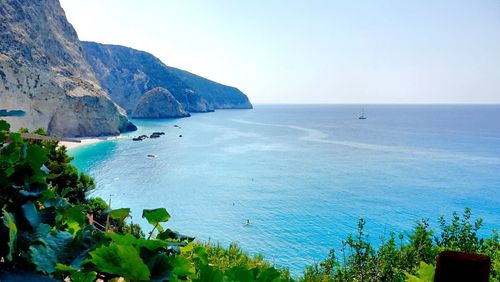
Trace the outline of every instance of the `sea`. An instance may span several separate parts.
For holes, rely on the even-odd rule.
[[[375,247],[393,232],[409,234],[418,219],[428,219],[432,229],[439,230],[438,217],[443,215],[450,220],[454,211],[461,215],[466,207],[471,209],[473,219],[482,218],[484,222],[479,236],[492,236],[492,230],[500,228],[500,105],[257,105],[251,110],[218,110],[212,113],[200,113],[184,119],[133,120],[139,131],[125,134],[116,140],[89,145],[69,151],[77,167],[95,178],[97,186],[90,196],[111,200],[112,208],[131,207],[133,215],[131,221],[142,225],[145,231],[152,229],[141,217],[143,209],[165,207],[172,217],[164,226],[204,241],[228,246],[233,241],[251,254],[263,254],[267,260],[276,265],[288,267],[294,275],[300,275],[306,266],[324,260],[333,247],[341,255],[342,241],[355,231],[360,217],[366,221],[365,230]],[[166,132],[160,138],[134,141],[130,138],[156,131]],[[363,107],[367,120],[358,119]]]

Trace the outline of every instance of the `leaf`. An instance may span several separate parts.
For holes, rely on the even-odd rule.
[[[90,272],[75,271],[70,275],[71,279],[72,282],[93,282],[95,279],[97,275],[97,273],[92,271]]]
[[[267,282],[275,281],[275,280],[279,279],[280,275],[280,273],[273,267],[269,268],[268,268],[261,272],[258,276],[258,281]]]
[[[200,266],[198,270],[199,274],[197,279],[193,279],[193,281],[208,282],[215,282],[224,281],[222,276],[224,276],[222,271],[218,269],[216,269],[207,265],[202,265],[204,266]]]
[[[208,253],[207,253],[205,248],[201,247],[196,247],[193,252],[198,263],[198,265],[208,265],[209,260]]]
[[[143,212],[142,217],[146,219],[151,225],[156,226],[161,222],[166,222],[170,219],[170,215],[168,213],[165,208],[159,208],[157,209],[144,209]]]
[[[58,262],[55,266],[55,270],[63,272],[72,272],[77,270],[71,266],[59,263]]]
[[[194,273],[194,268],[186,257],[176,255],[170,258],[170,264],[173,266],[172,275],[177,276],[184,277]]]
[[[3,225],[9,229],[9,243],[8,241],[9,251],[7,257],[8,261],[12,261],[12,254],[14,253],[15,249],[15,245],[17,237],[17,227],[14,216],[10,213],[9,213],[4,210],[3,211]]]
[[[171,265],[170,264],[169,256],[165,253],[158,253],[148,261],[148,266],[151,272],[151,281],[168,281],[170,277],[170,273],[172,269]]]
[[[73,236],[69,232],[59,231],[51,233],[48,225],[41,224],[37,230],[35,235],[40,236],[35,243],[29,247],[31,259],[31,262],[36,265],[36,270],[49,274],[53,273],[57,264],[63,260],[71,250],[71,243]]]
[[[129,280],[149,280],[150,276],[149,270],[139,255],[138,251],[135,247],[128,245],[120,245],[112,242],[109,246],[103,246],[98,248],[89,254],[92,256],[92,263],[96,265],[97,269],[102,272],[119,275]]]
[[[405,275],[407,279],[405,280],[408,282],[430,282],[434,281],[435,270],[433,266],[425,263],[426,262],[420,262],[419,269],[417,270],[417,274],[418,276],[413,275],[405,271],[404,270],[404,275]]]
[[[229,281],[255,281],[254,276],[252,272],[244,267],[240,266],[235,266],[228,270],[225,274]]]
[[[30,145],[27,150],[26,158],[28,162],[32,169],[40,173],[41,173],[40,169],[42,166],[48,159],[44,149],[39,146],[35,145]]]
[[[134,246],[138,248],[144,247],[150,250],[153,250],[161,248],[165,248],[169,245],[165,242],[160,240],[147,240],[143,238],[139,238],[139,239],[130,234],[123,235],[115,233],[106,233],[105,236],[112,239],[114,243],[122,245],[130,245]]]
[[[68,208],[61,211],[58,220],[63,221],[67,223],[75,222],[79,224],[80,225],[84,225],[86,221],[87,218],[85,213],[83,207],[79,206],[74,206],[69,208]]]
[[[109,216],[114,219],[118,219],[118,220],[122,221],[130,215],[130,208],[123,208],[119,209],[116,209],[109,212]]]
[[[40,219],[39,214],[33,202],[30,201],[22,205],[23,214],[25,218],[33,229],[36,229],[37,227],[40,223]]]
[[[156,237],[157,239],[164,240],[171,239],[176,240],[178,240],[185,241],[183,240],[192,241],[196,238],[193,237],[190,237],[186,235],[180,234],[177,232],[171,230],[171,229],[167,229],[164,231],[159,233]]]
[[[419,277],[425,280],[432,281],[434,280],[435,270],[433,266],[424,262],[420,262],[420,266],[418,271]]]
[[[82,229],[80,225],[76,222],[72,221],[67,223],[67,228],[64,230],[70,232],[73,236],[74,238],[77,235],[78,231]]]
[[[9,137],[12,141],[20,143],[21,141],[22,143],[22,138],[20,134],[18,133],[11,133]]]

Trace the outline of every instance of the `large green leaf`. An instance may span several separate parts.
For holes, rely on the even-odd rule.
[[[71,251],[71,242],[73,237],[70,233],[62,231],[50,232],[47,227],[49,225],[41,224],[37,230],[35,236],[39,236],[35,243],[29,247],[31,256],[32,263],[36,265],[36,270],[49,274],[54,272],[56,264],[61,262]]]
[[[252,272],[246,268],[242,266],[235,266],[225,272],[225,276],[230,280],[228,281],[242,281],[240,282],[247,281],[254,281],[256,280]]]
[[[12,261],[12,254],[14,253],[15,249],[15,244],[17,236],[17,227],[14,216],[10,213],[9,213],[4,210],[3,211],[3,224],[8,228],[9,232],[9,243],[8,241],[9,251],[7,257],[8,261]]]
[[[411,282],[429,282],[434,281],[435,270],[433,266],[425,263],[426,262],[420,262],[419,269],[417,270],[417,274],[418,276],[413,275],[405,271],[404,273],[406,277],[406,281]]]
[[[93,272],[88,272],[76,271],[72,273],[71,273],[70,277],[72,282],[92,282],[95,280],[97,273],[92,271]]]
[[[45,150],[39,146],[32,144],[28,146],[26,157],[28,163],[34,171],[41,172],[40,169],[44,163],[48,160]]]
[[[130,208],[123,208],[119,209],[115,209],[109,212],[109,216],[114,219],[117,219],[121,221],[125,220],[130,214]]]
[[[67,208],[61,211],[58,220],[68,223],[75,222],[81,225],[85,225],[83,224],[85,223],[87,218],[86,215],[82,206],[72,206],[74,207]]]
[[[109,246],[103,246],[98,248],[89,254],[92,256],[92,263],[96,265],[97,269],[102,272],[119,275],[129,280],[149,280],[150,274],[148,267],[144,263],[140,256],[138,251],[135,247],[128,245],[120,245],[112,242]]]
[[[112,239],[114,243],[122,245],[130,245],[134,246],[138,248],[144,247],[150,250],[153,250],[161,248],[167,248],[168,244],[168,243],[165,242],[160,240],[147,240],[143,238],[137,238],[130,234],[123,235],[115,233],[106,233],[106,235],[105,236]]]
[[[145,217],[148,222],[154,226],[161,222],[166,222],[170,219],[170,215],[169,214],[166,210],[165,208],[159,208],[157,209],[144,209],[143,212],[142,216],[144,219]]]
[[[171,272],[173,276],[178,277],[185,277],[190,275],[194,273],[194,267],[192,266],[190,261],[185,257],[177,255],[174,256],[170,258],[170,263],[173,268],[172,272]]]
[[[199,267],[198,272],[198,278],[193,279],[193,281],[200,282],[216,282],[223,281],[223,272],[220,270],[214,268],[207,265],[203,265]]]
[[[151,272],[151,281],[168,281],[170,277],[170,273],[172,269],[172,265],[171,267],[170,262],[169,256],[165,253],[159,253],[148,259],[148,260],[147,264]]]
[[[22,205],[23,214],[25,218],[32,228],[35,229],[40,223],[40,217],[38,212],[33,202],[30,201]]]

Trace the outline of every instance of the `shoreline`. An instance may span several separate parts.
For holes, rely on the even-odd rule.
[[[75,142],[61,141],[59,142],[59,146],[65,146],[67,149],[69,151],[85,146],[98,143],[100,142],[107,141],[117,140],[124,137],[121,135],[117,135],[119,136],[98,137],[89,137],[75,138],[75,140],[79,140],[81,142],[77,143]]]

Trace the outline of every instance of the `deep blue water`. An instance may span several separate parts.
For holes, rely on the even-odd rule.
[[[500,228],[500,106],[472,105],[371,105],[365,107],[368,120],[357,120],[361,107],[354,105],[257,105],[254,110],[222,110],[214,113],[194,114],[191,118],[171,120],[133,120],[139,129],[128,137],[160,130],[167,134],[159,139],[134,142],[129,139],[103,142],[71,151],[77,166],[95,177],[98,187],[93,194],[108,200],[111,194],[113,208],[132,207],[134,221],[146,225],[140,217],[143,208],[166,207],[172,216],[167,226],[203,240],[219,241],[225,245],[235,241],[252,253],[263,253],[270,262],[290,267],[296,275],[307,265],[325,259],[331,247],[340,248],[342,239],[355,230],[358,218],[363,217],[367,222],[366,229],[375,244],[391,231],[410,231],[416,219],[429,218],[435,228],[439,214],[450,217],[453,211],[462,212],[465,207],[470,207],[474,215],[484,218],[483,235],[490,235],[492,229]],[[155,154],[158,158],[148,159],[146,154]],[[252,226],[243,226],[248,218]],[[172,126],[179,124],[181,129]]]

